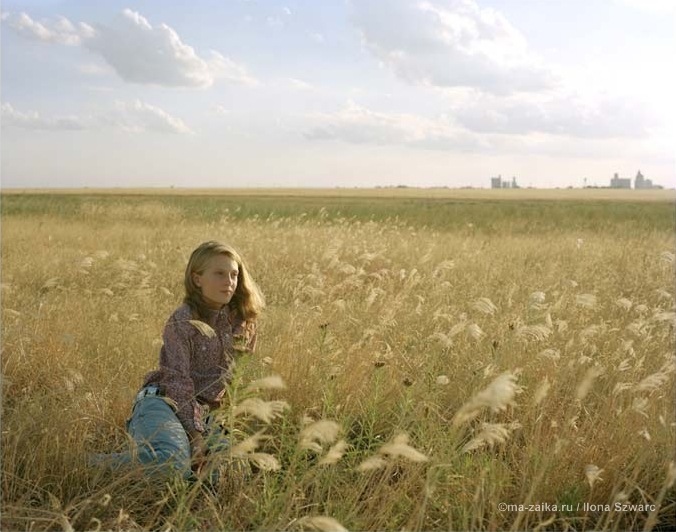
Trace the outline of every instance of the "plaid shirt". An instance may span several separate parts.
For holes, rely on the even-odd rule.
[[[177,403],[177,417],[187,431],[203,431],[202,418],[205,410],[219,407],[227,386],[231,380],[235,365],[235,353],[245,351],[252,352],[255,348],[257,334],[255,322],[248,322],[235,318],[234,313],[227,305],[220,310],[212,312],[207,322],[216,333],[216,337],[208,337],[189,321],[195,319],[188,304],[183,304],[168,319],[163,335],[163,346],[160,352],[159,369],[145,375],[143,386],[154,385],[160,386],[166,395]]]

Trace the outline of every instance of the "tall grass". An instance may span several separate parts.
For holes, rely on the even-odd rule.
[[[447,221],[431,224],[414,218],[347,216],[319,208],[311,217],[298,204],[286,214],[249,215],[220,208],[207,220],[177,199],[150,198],[127,203],[114,198],[63,204],[57,196],[37,200],[47,215],[2,200],[2,529],[332,529],[490,530],[527,529],[616,530],[674,526],[674,228],[656,204],[635,206],[660,223],[627,224],[620,210],[591,209],[590,220],[604,219],[595,229],[579,222],[577,208],[559,212],[556,227],[538,228],[527,210],[487,209],[485,203],[452,215],[432,203],[427,218]],[[149,477],[136,470],[115,474],[86,467],[87,454],[125,448],[124,422],[143,375],[156,366],[163,323],[182,298],[181,276],[191,249],[210,238],[226,240],[240,250],[266,294],[269,306],[261,321],[258,353],[242,358],[222,418],[230,427],[239,457],[221,456],[230,469],[216,486]],[[234,459],[252,461],[257,472],[243,479]],[[656,506],[632,511],[615,510],[615,502]],[[499,506],[541,504],[537,512]],[[567,504],[563,510],[549,511],[543,504]],[[256,408],[272,409],[270,416],[256,415]]]

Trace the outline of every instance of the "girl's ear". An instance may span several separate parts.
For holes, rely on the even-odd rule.
[[[201,287],[201,276],[195,272],[192,273],[192,278],[193,282],[197,287]]]

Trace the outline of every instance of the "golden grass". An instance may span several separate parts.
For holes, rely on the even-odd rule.
[[[207,223],[186,218],[171,226],[158,199],[149,199],[160,222],[110,211],[93,232],[89,220],[13,215],[2,219],[2,529],[251,529],[458,530],[558,529],[583,530],[622,530],[674,525],[674,231],[630,234],[559,231],[555,236],[442,231],[402,224],[342,219],[222,219]],[[156,366],[164,322],[181,300],[182,273],[190,251],[200,242],[213,238],[226,240],[242,252],[270,303],[262,319],[257,354],[243,356],[221,417],[231,430],[235,454],[252,461],[261,471],[245,480],[232,473],[213,488],[171,480],[158,482],[135,470],[118,475],[86,467],[87,454],[125,448],[124,421],[144,373]],[[595,512],[577,510],[579,504],[612,505],[617,502],[655,504],[655,510]],[[499,504],[570,503],[573,511],[500,510]]]
[[[504,189],[474,188],[455,188],[431,187],[427,188],[407,187],[362,188],[171,188],[155,187],[157,188],[44,188],[40,189],[20,188],[2,188],[2,194],[11,195],[19,194],[90,195],[125,196],[190,196],[263,197],[346,198],[416,198],[449,199],[502,200],[623,201],[673,202],[676,198],[676,191],[672,189],[654,189],[638,190],[595,188],[552,189],[538,188]],[[120,205],[119,210],[124,212],[125,207]]]

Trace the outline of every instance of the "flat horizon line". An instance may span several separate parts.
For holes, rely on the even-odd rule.
[[[472,187],[458,187],[454,188],[442,186],[430,187],[395,186],[365,187],[178,187],[84,187],[0,187],[0,193],[4,195],[30,194],[39,195],[49,194],[58,195],[83,195],[92,194],[130,196],[136,195],[147,196],[195,196],[200,195],[227,196],[325,197],[451,199],[532,200],[604,200],[627,201],[672,201],[676,199],[675,189],[623,189],[601,188],[510,188],[500,189]]]

